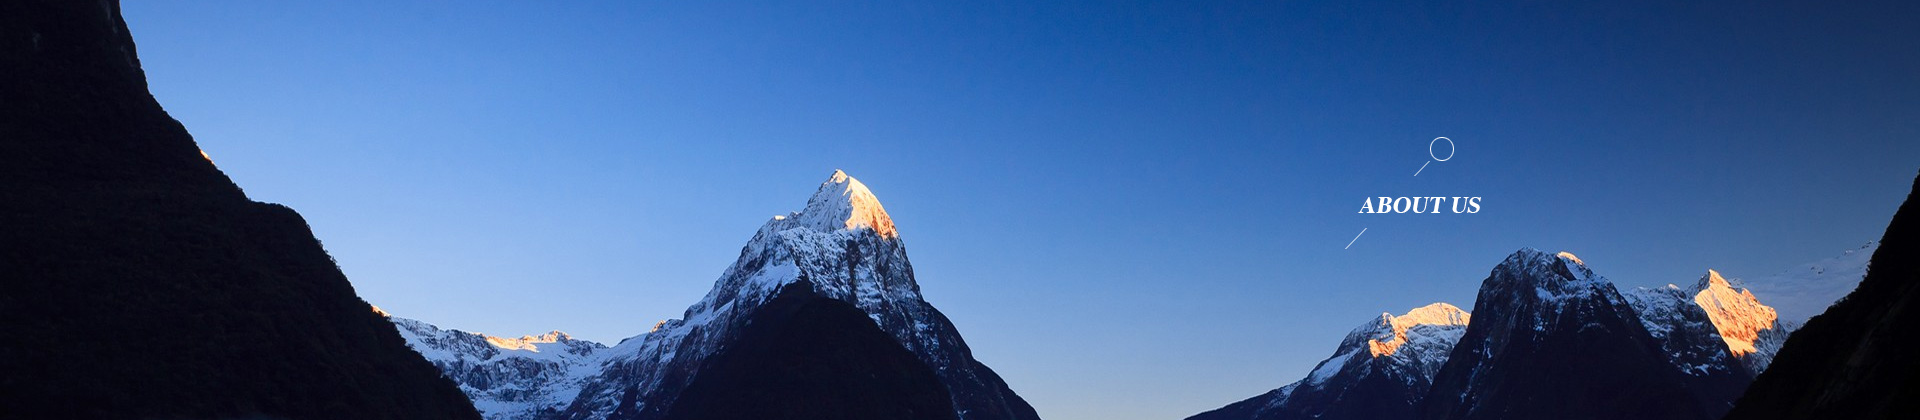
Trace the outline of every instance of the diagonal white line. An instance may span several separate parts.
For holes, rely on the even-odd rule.
[[[1367,228],[1363,228],[1363,230],[1352,240],[1350,242],[1345,249],[1350,249],[1351,245],[1362,235],[1363,235]]]
[[[1420,172],[1424,170],[1424,168],[1429,164],[1433,162],[1431,161],[1424,163],[1420,169],[1419,171],[1418,169],[1414,175],[1416,178]]]

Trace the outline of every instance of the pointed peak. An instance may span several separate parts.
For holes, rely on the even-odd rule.
[[[1508,298],[1522,298],[1528,300],[1557,301],[1573,297],[1590,297],[1604,295],[1603,291],[1614,288],[1604,277],[1598,275],[1578,257],[1569,252],[1548,253],[1534,248],[1523,248],[1505,259],[1481,287],[1482,299],[1490,298],[1486,293],[1496,293],[1503,302]]]
[[[1696,292],[1715,289],[1726,289],[1730,290],[1734,289],[1731,283],[1718,272],[1710,268],[1697,282],[1693,290]]]
[[[1780,328],[1777,310],[1762,303],[1748,290],[1735,288],[1716,271],[1710,270],[1700,280],[1693,297],[1693,302],[1705,311],[1734,356],[1741,357],[1757,352],[1756,342],[1761,331]]]
[[[794,219],[799,225],[827,231],[869,229],[886,238],[896,238],[897,233],[890,218],[879,201],[863,183],[840,170],[835,170],[809,200],[806,208],[790,217],[775,216],[775,220]]]

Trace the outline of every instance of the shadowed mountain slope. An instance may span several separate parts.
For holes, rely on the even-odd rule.
[[[1920,361],[1915,352],[1920,349],[1920,177],[1911,193],[1894,216],[1869,263],[1866,276],[1852,293],[1790,335],[1768,369],[1754,381],[1726,418],[1732,420],[1783,419],[1878,419],[1911,418],[1920,412]]]
[[[0,330],[29,337],[0,343],[0,418],[108,418],[477,419],[477,414],[453,384],[406,346],[393,327],[361,300],[298,214],[283,206],[252,202],[202,154],[190,136],[150,95],[128,30],[114,1],[15,0],[0,3],[0,267],[6,290],[0,294]]]

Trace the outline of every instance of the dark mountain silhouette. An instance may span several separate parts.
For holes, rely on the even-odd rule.
[[[0,418],[108,418],[475,419],[479,416],[455,386],[406,346],[395,329],[360,299],[298,214],[283,206],[253,202],[201,153],[192,138],[149,94],[133,41],[114,1],[12,0],[0,3],[0,277],[0,329],[14,335],[0,346]]]
[[[803,281],[786,285],[779,295],[756,311],[733,344],[709,357],[700,372],[675,400],[665,417],[670,420],[841,419],[905,420],[912,419],[957,419],[949,394],[935,372],[853,305],[816,294],[810,282]]]
[[[1550,254],[1526,248],[1509,256],[1482,284],[1473,311],[1473,320],[1437,375],[1421,406],[1424,419],[1711,419],[1724,412],[1727,398],[1748,380],[1744,368],[1728,357],[1710,374],[1694,376],[1674,368],[1659,341],[1644,326],[1637,312],[1606,278],[1596,275],[1571,253]]]
[[[1853,292],[1791,334],[1769,368],[1756,379],[1726,418],[1732,420],[1787,419],[1902,419],[1920,416],[1920,331],[1920,178],[1916,178],[1914,189],[1895,214],[1869,264],[1866,276]]]

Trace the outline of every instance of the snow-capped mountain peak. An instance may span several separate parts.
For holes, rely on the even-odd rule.
[[[1463,327],[1468,324],[1470,316],[1467,312],[1447,303],[1439,302],[1411,310],[1405,315],[1395,316],[1390,313],[1383,313],[1381,321],[1384,326],[1391,330],[1392,336],[1385,340],[1374,338],[1368,339],[1369,352],[1374,357],[1391,356],[1409,341],[1408,331],[1416,326],[1422,325],[1459,326]]]
[[[1306,378],[1267,393],[1212,411],[1194,416],[1188,420],[1351,419],[1414,418],[1415,408],[1466,329],[1470,314],[1450,304],[1434,303],[1397,316],[1388,312],[1355,328],[1343,339],[1332,356],[1316,365]]]
[[[1761,303],[1749,290],[1735,288],[1718,271],[1710,270],[1696,284],[1693,300],[1708,316],[1733,355],[1742,358],[1753,372],[1757,373],[1770,364],[1773,355],[1784,342],[1787,330],[1779,321],[1778,313],[1773,308]]]
[[[897,232],[890,218],[877,198],[862,182],[837,169],[819,188],[809,200],[805,209],[785,217],[776,216],[776,221],[793,220],[795,226],[808,227],[822,231],[870,229],[884,238],[897,238]]]
[[[1594,280],[1594,274],[1579,257],[1569,252],[1563,251],[1551,254],[1531,247],[1518,250],[1506,258],[1500,266],[1511,268],[1524,268],[1528,271],[1545,271],[1558,272],[1559,276],[1542,276],[1548,279],[1559,279],[1589,281]]]
[[[1383,313],[1372,321],[1355,328],[1343,339],[1335,356],[1323,362],[1312,371],[1304,384],[1316,387],[1338,377],[1350,377],[1345,380],[1380,372],[1390,372],[1400,378],[1395,382],[1416,378],[1423,384],[1443,362],[1469,321],[1470,314],[1448,303],[1435,303],[1413,309],[1402,315]]]
[[[555,417],[570,419],[655,419],[663,417],[683,389],[700,373],[704,362],[731,344],[759,310],[779,296],[789,285],[804,284],[810,295],[848,302],[932,370],[948,388],[956,414],[966,420],[1032,419],[1037,415],[990,370],[974,359],[956,329],[922,297],[902,241],[884,208],[865,184],[837,170],[814,193],[803,210],[768,220],[743,247],[737,260],[726,269],[705,298],[689,307],[681,319],[665,321],[643,336],[627,339],[608,351],[601,372],[590,378],[572,405]]]
[[[1506,276],[1495,276],[1495,287],[1489,288],[1500,293],[1523,293],[1530,288],[1537,302],[1552,304],[1570,299],[1594,297],[1612,297],[1600,291],[1612,288],[1610,281],[1595,274],[1580,258],[1569,252],[1548,253],[1534,248],[1524,248],[1509,255],[1495,270],[1511,274]]]
[[[1581,258],[1568,253],[1549,253],[1529,248],[1511,254],[1484,279],[1473,310],[1474,319],[1436,377],[1421,409],[1427,418],[1477,419],[1482,418],[1636,418],[1650,410],[1703,414],[1697,418],[1709,418],[1723,409],[1750,377],[1729,354],[1704,313],[1691,303],[1691,295],[1677,288],[1660,288],[1641,293],[1621,293],[1612,282],[1594,272]],[[1553,397],[1593,389],[1608,389],[1610,401],[1635,401],[1624,404]]]
[[[1695,302],[1706,311],[1735,356],[1743,356],[1755,352],[1754,342],[1759,331],[1777,327],[1777,314],[1775,310],[1759,302],[1749,290],[1736,289],[1716,271],[1710,269],[1696,287]]]
[[[1568,252],[1549,253],[1526,247],[1510,255],[1490,273],[1478,295],[1471,327],[1466,312],[1440,302],[1396,316],[1386,312],[1347,334],[1334,356],[1316,365],[1307,378],[1262,395],[1193,416],[1187,420],[1254,420],[1424,418],[1639,418],[1600,404],[1567,411],[1563,384],[1606,389],[1651,406],[1692,399],[1706,419],[1724,411],[1756,374],[1765,370],[1792,328],[1783,310],[1776,316],[1759,300],[1774,298],[1710,270],[1689,287],[1673,285],[1622,290],[1588,268],[1582,259]],[[1777,290],[1813,289],[1816,293],[1857,283],[1865,267],[1861,254],[1871,254],[1873,243],[1840,257],[1806,265],[1789,273],[1806,275],[1765,280]],[[1413,391],[1407,399],[1382,401],[1380,390]],[[1383,386],[1379,378],[1404,379],[1403,386]],[[1693,412],[1689,409],[1671,409],[1673,413]]]
[[[527,335],[517,339],[442,328],[422,321],[391,316],[381,311],[392,322],[410,347],[439,368],[445,376],[454,381],[486,418],[495,420],[532,418],[540,414],[564,409],[577,394],[587,377],[596,372],[607,347],[599,343],[576,339],[558,330],[538,336]]]
[[[1556,254],[1557,258],[1558,257],[1572,262],[1584,266],[1584,262],[1576,256],[1576,255],[1566,251],[1562,251]]]
[[[1669,284],[1658,288],[1638,288],[1622,292],[1623,297],[1631,304],[1646,330],[1660,344],[1668,359],[1680,372],[1693,376],[1728,374],[1733,372],[1733,353],[1729,352],[1708,314],[1694,300],[1699,290],[1684,289],[1676,285]]]

